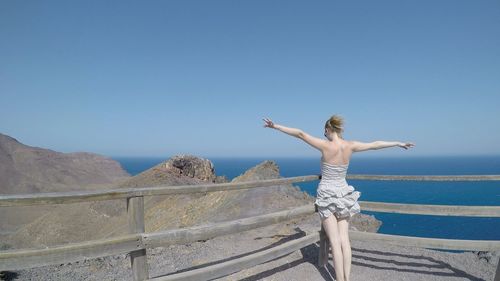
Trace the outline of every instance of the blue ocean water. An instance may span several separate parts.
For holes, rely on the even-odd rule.
[[[459,182],[383,181],[349,180],[349,184],[354,186],[361,194],[360,200],[382,202],[424,204],[457,205],[483,205],[500,206],[500,181]],[[354,157],[351,161],[348,173],[353,174],[406,175],[477,175],[500,174],[500,156],[469,156],[465,157],[452,156],[448,157],[419,157],[397,158],[393,157],[381,158],[368,158]],[[459,217],[395,214],[363,211],[363,213],[373,215],[383,223],[379,231],[381,233],[411,236],[458,239],[489,240],[500,240],[500,218]],[[281,175],[285,177],[320,174],[320,165],[319,158],[274,158],[270,159],[258,158],[209,158],[214,164],[217,175],[224,175],[231,179],[265,160],[274,160],[280,168]],[[135,175],[165,160],[167,158],[134,158],[121,157],[115,158],[131,175]],[[298,184],[301,189],[315,197],[318,181]]]

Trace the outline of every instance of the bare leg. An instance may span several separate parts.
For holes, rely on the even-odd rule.
[[[336,274],[336,281],[344,281],[344,274],[343,257],[340,240],[339,229],[336,217],[334,215],[330,215],[329,217],[325,219],[322,223],[331,246],[335,272]]]
[[[340,237],[340,241],[343,255],[343,261],[344,271],[345,281],[349,281],[350,279],[351,264],[352,256],[351,247],[349,238],[348,227],[348,223],[349,223],[348,219],[340,219],[342,220],[338,220],[338,224]]]

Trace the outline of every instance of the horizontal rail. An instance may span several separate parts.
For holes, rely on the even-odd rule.
[[[265,250],[239,258],[234,259],[221,263],[184,272],[148,279],[152,281],[166,281],[170,280],[183,281],[198,281],[210,280],[228,275],[272,260],[291,253],[316,242],[319,240],[319,233],[313,233],[269,249]]]
[[[269,225],[315,213],[314,205],[310,204],[288,210],[257,216],[209,225],[151,233],[142,233],[134,234],[108,239],[96,240],[70,244],[48,248],[38,249],[27,249],[0,251],[0,270],[15,270],[71,262],[92,258],[102,257],[134,251],[147,248],[153,248],[166,245],[186,243],[202,240],[206,240],[222,235],[231,234]]]
[[[0,195],[0,207],[34,205],[57,204],[63,204],[92,201],[110,200],[141,196],[169,195],[230,190],[239,190],[285,184],[314,181],[322,178],[318,175],[302,176],[267,180],[243,182],[194,185],[170,186],[147,187],[137,188],[122,188],[93,191],[81,191],[57,192],[26,194]],[[347,175],[347,179],[364,180],[389,180],[402,181],[406,180],[413,181],[500,181],[500,175],[469,175],[447,176],[418,176],[396,175]]]
[[[75,243],[43,249],[28,249],[0,251],[0,271],[5,270],[16,270],[42,266],[58,264],[79,261],[92,258],[103,257],[118,254],[127,253],[135,250],[144,248],[140,234],[134,234],[113,238]]]
[[[304,176],[265,180],[231,183],[192,185],[172,186],[147,187],[139,188],[123,188],[94,191],[81,191],[59,192],[28,194],[4,195],[0,196],[0,207],[33,205],[54,204],[63,204],[80,202],[121,199],[131,197],[145,196],[166,195],[221,191],[230,190],[240,190],[261,187],[280,185],[318,180],[320,176],[314,175],[309,176]]]
[[[358,180],[383,180],[390,181],[388,180],[397,181],[500,181],[500,175],[359,175],[351,174],[346,176],[347,179]]]
[[[409,246],[423,248],[451,250],[489,251],[493,251],[500,250],[500,241],[494,240],[470,240],[448,239],[429,238],[394,235],[375,233],[356,231],[349,231],[350,238],[356,240],[362,240],[377,241],[394,245],[403,246]]]
[[[306,215],[314,214],[315,210],[314,205],[311,204],[288,210],[257,216],[230,221],[212,224],[181,229],[170,230],[161,232],[147,233],[143,235],[144,243],[147,248],[152,248],[174,244],[183,244],[201,240],[207,240],[218,236],[237,233],[277,223]]]
[[[0,251],[0,270],[15,270],[78,261],[93,258],[102,257],[134,251],[139,249],[152,248],[172,244],[187,243],[199,240],[206,240],[217,236],[236,233],[271,224],[313,213],[312,206],[307,205],[294,209],[217,224],[163,232],[135,234],[106,239],[76,243],[41,249],[27,249]],[[417,237],[393,235],[355,231],[350,231],[351,238],[357,240],[367,240],[378,241],[395,245],[437,249],[487,251],[500,250],[500,241],[492,240],[469,240],[447,239]],[[157,279],[161,280],[171,280],[169,279]]]
[[[468,206],[446,205],[432,205],[410,204],[375,202],[365,201],[359,201],[362,211],[371,211],[392,213],[405,214],[431,215],[448,216],[462,216],[485,217],[500,217],[500,206]]]

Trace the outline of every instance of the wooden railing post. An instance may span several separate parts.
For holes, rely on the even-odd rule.
[[[145,229],[144,218],[144,199],[143,195],[138,197],[127,197],[127,208],[129,231],[131,233],[144,233]],[[143,249],[137,250],[130,252],[131,266],[133,273],[133,281],[140,281],[145,280],[149,278],[146,250],[145,248]],[[142,241],[138,241],[138,243],[142,244]]]
[[[494,281],[500,281],[500,257],[497,264],[496,272],[494,277]]]
[[[326,233],[323,227],[321,225],[320,236],[319,253],[318,264],[320,267],[325,266],[328,264],[329,249],[329,241],[327,237]]]

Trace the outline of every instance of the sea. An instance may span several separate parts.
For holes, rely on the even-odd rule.
[[[348,183],[361,193],[360,201],[370,201],[396,203],[452,205],[485,206],[500,206],[500,181],[461,181],[445,182],[348,180]],[[447,156],[407,157],[403,158],[393,157],[352,157],[347,174],[395,175],[500,175],[500,155],[498,156]],[[378,233],[409,236],[456,239],[481,240],[500,240],[500,218],[482,217],[463,217],[397,214],[362,211],[362,213],[372,215],[383,223]],[[231,179],[243,173],[250,168],[266,160],[271,160],[276,162],[280,169],[280,174],[284,177],[288,177],[320,174],[320,158],[231,158],[215,157],[210,159],[214,165],[216,174],[225,176]],[[135,175],[164,161],[170,157],[114,157],[130,175]],[[295,184],[312,196],[316,196],[317,181]]]

